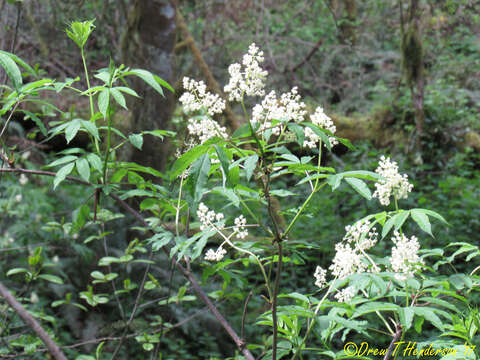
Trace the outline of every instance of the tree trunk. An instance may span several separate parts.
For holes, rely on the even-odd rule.
[[[125,32],[122,37],[122,59],[124,64],[133,68],[142,68],[150,71],[170,83],[174,81],[173,51],[175,42],[176,30],[175,14],[176,10],[173,4],[167,0],[134,0],[130,12]],[[173,111],[174,97],[169,91],[165,89],[165,97],[160,96],[157,92],[137,78],[132,85],[142,99],[134,99],[129,107],[132,112],[132,117],[127,130],[136,133],[144,130],[167,129]],[[142,151],[131,149],[131,154],[124,154],[131,160],[145,166],[150,166],[159,170],[163,170],[169,154],[169,148],[166,140],[162,141],[147,135],[144,140]]]
[[[412,101],[415,111],[415,138],[413,146],[416,158],[421,163],[421,140],[424,130],[424,88],[425,84],[424,65],[424,54],[423,43],[421,39],[420,18],[419,0],[411,0],[408,15],[408,22],[405,24],[402,11],[400,12],[401,16],[402,34],[402,56],[403,70],[405,74],[407,84],[410,89]]]

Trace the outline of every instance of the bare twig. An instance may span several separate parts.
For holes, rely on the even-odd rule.
[[[0,294],[6,301],[15,311],[20,317],[24,323],[30,327],[45,344],[50,354],[57,360],[67,360],[67,359],[57,344],[51,339],[47,333],[36,320],[33,316],[29,314],[25,308],[16,300],[4,285],[0,282]]]
[[[403,329],[401,325],[397,323],[396,327],[396,331],[391,342],[383,359],[384,360],[389,360],[389,359],[394,348],[396,343],[397,343],[400,338],[402,334]]]
[[[294,72],[300,68],[302,66],[308,62],[315,53],[320,47],[323,42],[323,39],[319,39],[315,45],[310,51],[304,59],[299,63],[292,68],[284,71],[285,72],[289,71],[290,72]]]
[[[248,304],[250,300],[253,295],[253,291],[250,291],[245,301],[242,317],[241,328],[241,337],[244,341],[245,339],[244,328],[247,311]]]

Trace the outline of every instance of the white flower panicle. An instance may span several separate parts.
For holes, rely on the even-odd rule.
[[[373,197],[377,197],[382,205],[387,206],[390,204],[390,197],[393,195],[396,200],[408,198],[408,193],[412,191],[413,185],[408,182],[408,175],[405,174],[401,175],[398,171],[398,166],[396,162],[382,156],[380,159],[379,165],[376,170],[378,174],[385,178],[380,180],[375,184],[376,190],[373,195]]]
[[[334,296],[338,301],[338,302],[342,302],[345,303],[351,301],[351,299],[355,296],[356,292],[354,287],[352,286],[348,286],[350,287],[345,288],[340,291]]]
[[[331,132],[334,135],[336,131],[336,127],[330,117],[325,114],[323,108],[317,107],[314,114],[310,115],[310,119],[313,124]],[[304,131],[305,135],[304,145],[309,148],[316,148],[320,140],[319,136],[309,127],[305,127]],[[331,148],[338,143],[338,140],[331,136],[328,137]]]
[[[298,93],[298,88],[294,87],[288,92],[281,95],[280,99],[277,98],[275,91],[272,91],[266,95],[261,104],[255,105],[252,110],[252,123],[260,123],[260,131],[264,131],[271,128],[273,135],[280,135],[282,123],[272,127],[272,120],[278,120],[284,123],[288,123],[289,121],[302,122],[307,112],[305,103],[301,101],[301,97]]]
[[[366,271],[368,267],[366,262],[363,261],[364,255],[357,249],[352,247],[348,244],[341,243],[337,243],[335,247],[336,253],[331,265],[329,268],[334,276],[342,279],[350,275],[357,273],[362,273]]]
[[[259,64],[264,62],[263,51],[259,51],[258,47],[253,42],[249,48],[248,53],[243,56],[242,65],[235,63],[229,66],[228,70],[230,75],[229,83],[224,88],[225,92],[229,94],[229,100],[241,101],[243,94],[250,96],[264,96],[265,79],[268,74],[268,72],[262,69]]]
[[[200,230],[205,230],[211,228],[213,224],[219,222],[224,219],[224,217],[223,213],[215,213],[215,211],[211,210],[209,210],[207,206],[203,203],[200,203],[197,211],[197,215],[202,225],[201,224]],[[219,229],[223,228],[223,225],[220,225],[216,228]]]
[[[186,113],[198,111],[202,109],[206,110],[209,115],[212,116],[218,113],[222,113],[225,108],[225,102],[219,95],[208,92],[205,83],[202,81],[196,81],[187,77],[183,77],[183,83],[184,89],[187,90],[179,99],[183,106]]]
[[[226,251],[221,245],[215,252],[213,249],[209,249],[206,254],[205,256],[205,260],[212,261],[221,261],[227,252]]]
[[[187,128],[190,135],[198,137],[200,144],[202,144],[209,139],[215,136],[223,137],[224,139],[229,138],[225,127],[220,126],[217,122],[207,117],[201,117],[199,118],[189,119]]]
[[[243,239],[247,237],[248,235],[248,231],[245,227],[247,222],[245,217],[242,215],[238,216],[240,217],[235,218],[234,223],[235,223],[234,227],[234,231],[238,239]]]
[[[396,278],[400,280],[404,280],[414,275],[415,271],[421,269],[424,263],[422,259],[417,255],[420,248],[420,245],[417,238],[413,236],[409,239],[404,235],[395,230],[392,240],[395,245],[392,249],[392,254],[389,260],[393,271],[397,273]]]
[[[358,221],[353,225],[347,225],[345,229],[346,233],[344,240],[350,243],[355,244],[355,247],[361,250],[367,250],[373,247],[377,242],[378,233],[375,228],[370,229],[371,224],[369,220],[362,221]]]
[[[315,281],[315,285],[320,288],[322,288],[325,286],[326,282],[326,278],[327,270],[326,270],[319,266],[317,266],[314,275]]]
[[[374,228],[370,230],[370,223],[367,219],[366,221],[360,221],[351,226],[350,225],[346,227],[346,234],[344,238],[344,242],[337,243],[335,248],[336,252],[335,256],[329,269],[331,270],[333,275],[341,279],[353,274],[365,272],[369,270],[369,262],[371,262],[366,256],[365,252],[376,244],[378,234]],[[372,271],[378,270],[378,267],[374,264],[372,264]]]

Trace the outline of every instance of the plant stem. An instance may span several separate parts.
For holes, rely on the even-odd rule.
[[[87,86],[87,91],[91,88],[89,79],[89,75],[87,66],[86,62],[85,53],[83,48],[81,48],[81,54],[84,70]],[[87,95],[89,97],[90,111],[90,120],[93,118],[95,113],[94,108],[93,100],[93,96],[91,93]],[[98,155],[99,154],[100,156],[100,150],[99,146],[98,141],[95,137],[94,139],[95,147]]]
[[[103,172],[103,184],[106,185],[107,183],[107,173],[108,161],[110,152],[111,142],[111,119],[107,108],[107,141],[106,145],[105,156]]]
[[[321,300],[318,304],[314,313],[314,316],[307,329],[307,331],[300,345],[291,360],[294,360],[300,355],[302,348],[306,341],[309,336],[315,322],[316,316],[322,304],[333,288],[333,286],[337,278],[335,278],[335,279],[331,281],[331,284],[329,288]]]
[[[287,227],[283,234],[284,237],[288,234],[291,229],[305,209],[306,207],[313,197],[313,195],[327,184],[327,182],[325,182],[319,186],[319,178],[317,178],[315,182],[315,184],[312,191],[308,197],[302,205],[300,209]],[[319,152],[317,164],[317,174],[321,173],[320,172],[322,149],[322,142],[320,139],[318,150]]]
[[[272,311],[273,333],[272,356],[272,360],[276,360],[277,353],[278,331],[277,308],[277,300],[278,296],[279,286],[281,276],[283,257],[283,250],[281,241],[278,241],[278,259],[276,276],[275,280],[273,297],[272,302]]]

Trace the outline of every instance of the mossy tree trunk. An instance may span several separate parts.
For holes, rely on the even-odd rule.
[[[175,7],[169,0],[134,0],[132,3],[126,28],[121,41],[123,63],[133,68],[143,68],[152,72],[170,83],[174,81],[174,49],[176,33]],[[129,105],[133,115],[127,130],[137,133],[143,130],[167,129],[173,111],[174,97],[169,91],[165,89],[165,98],[161,96],[142,81],[138,79],[134,81],[133,87],[143,99],[136,99]],[[131,160],[146,166],[150,166],[163,171],[169,152],[167,140],[162,141],[146,135],[142,151],[131,149],[132,153],[127,155]]]
[[[411,0],[406,21],[403,16],[402,5],[400,1],[400,8],[402,40],[401,44],[403,71],[404,71],[407,84],[410,89],[412,101],[415,111],[415,125],[416,131],[414,145],[414,150],[417,155],[418,159],[421,159],[421,140],[424,130],[424,89],[425,85],[424,62],[424,51],[423,42],[421,36],[421,28],[420,24],[421,18],[421,13],[419,7],[419,0]]]

